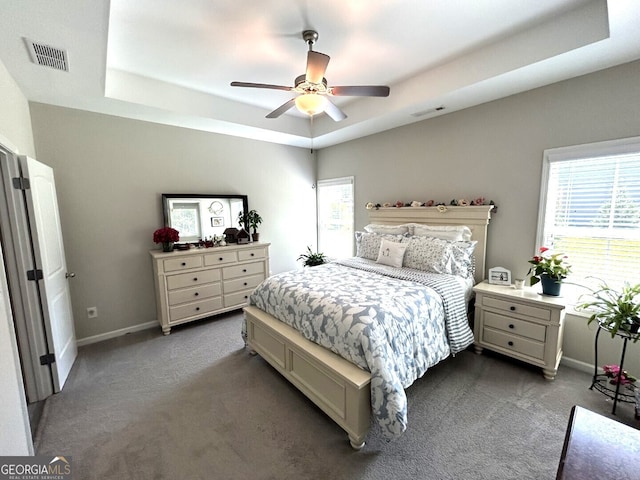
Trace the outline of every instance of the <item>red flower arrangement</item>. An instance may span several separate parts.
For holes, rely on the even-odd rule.
[[[153,235],[153,239],[154,243],[166,243],[175,242],[179,241],[179,232],[171,227],[164,227],[155,231]]]

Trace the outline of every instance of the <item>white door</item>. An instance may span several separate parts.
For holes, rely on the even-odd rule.
[[[29,180],[30,187],[25,190],[30,228],[35,256],[36,268],[42,270],[42,280],[38,281],[47,340],[49,351],[55,355],[55,359],[51,365],[54,391],[59,392],[63,387],[77,355],[77,351],[66,264],[53,171],[50,167],[26,156],[18,156],[23,176]]]

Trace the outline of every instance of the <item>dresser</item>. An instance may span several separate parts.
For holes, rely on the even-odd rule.
[[[540,295],[535,288],[516,289],[512,286],[492,285],[485,281],[473,287],[476,294],[474,326],[475,351],[479,354],[486,348],[540,367],[546,380],[551,380],[555,378],[562,355],[562,347],[565,313],[565,307],[561,298]]]
[[[169,334],[173,326],[200,319],[224,312],[239,309],[247,305],[248,298],[254,288],[269,275],[269,243],[250,243],[250,244],[187,250],[166,253],[156,250],[150,252],[153,264],[157,311],[158,320],[165,335]]]

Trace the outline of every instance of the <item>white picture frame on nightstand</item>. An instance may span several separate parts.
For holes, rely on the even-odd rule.
[[[488,280],[490,284],[499,285],[504,285],[508,286],[511,285],[511,272],[505,268],[501,267],[495,267],[488,270]]]

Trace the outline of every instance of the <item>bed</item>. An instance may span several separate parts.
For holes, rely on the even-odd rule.
[[[354,258],[272,276],[255,289],[246,308],[243,335],[249,348],[261,356],[345,430],[354,449],[362,449],[372,417],[379,423],[385,438],[392,439],[400,436],[407,427],[406,388],[435,364],[466,348],[474,341],[466,313],[473,285],[484,279],[487,231],[492,206],[470,206],[466,207],[449,207],[443,212],[433,207],[382,208],[369,211],[369,231],[357,233],[357,254]]]

